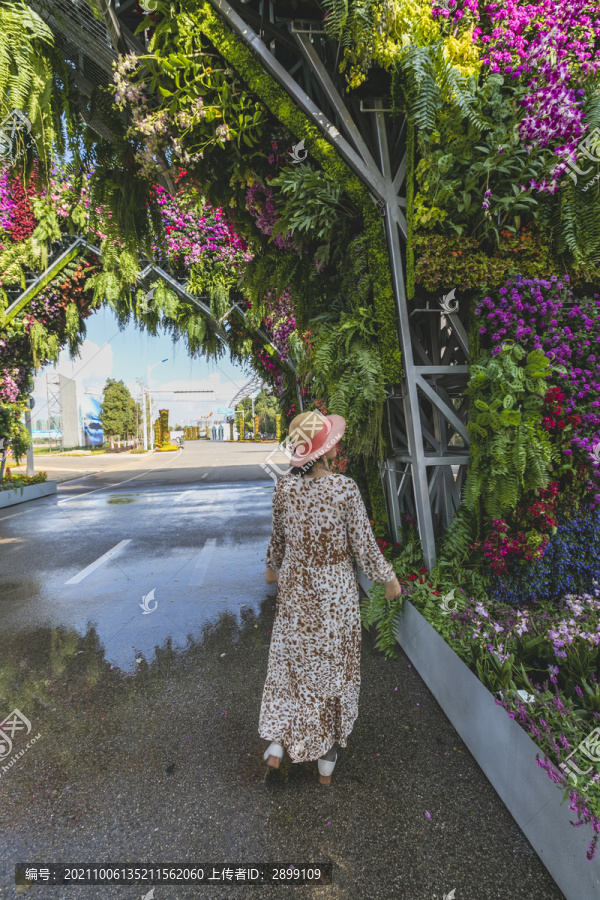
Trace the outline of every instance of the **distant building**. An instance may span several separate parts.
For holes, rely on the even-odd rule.
[[[62,423],[62,447],[72,447],[80,445],[80,438],[79,419],[77,399],[77,386],[75,380],[60,374],[59,381]]]

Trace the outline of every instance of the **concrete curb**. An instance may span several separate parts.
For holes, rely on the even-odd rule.
[[[495,700],[493,695],[413,605],[404,599],[397,634],[399,643],[521,829],[567,900],[597,900],[600,886],[600,849],[592,862],[587,859],[586,852],[593,835],[591,826],[575,828],[570,821],[577,821],[576,813],[569,810],[567,802],[561,806],[563,793],[536,763],[536,754],[543,758],[540,748]],[[359,569],[359,584],[366,593],[371,583]]]
[[[0,491],[0,509],[12,506],[21,503],[51,495],[57,492],[57,481],[48,481],[13,489]]]

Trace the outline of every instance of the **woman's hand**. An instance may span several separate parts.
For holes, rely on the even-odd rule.
[[[394,579],[385,583],[385,595],[387,601],[392,601],[402,593],[402,588],[396,576]]]
[[[267,567],[266,572],[265,579],[267,584],[272,584],[278,582],[278,574],[277,570]]]

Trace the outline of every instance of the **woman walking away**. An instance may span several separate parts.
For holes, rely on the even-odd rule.
[[[351,552],[369,579],[386,583],[386,598],[392,600],[402,592],[391,565],[384,557],[375,540],[361,495],[354,479],[329,471],[329,460],[334,459],[347,424],[342,417],[309,410],[293,418],[289,431],[294,448],[290,470],[278,480],[274,490],[272,533],[267,552],[266,582],[278,582],[277,602],[259,722],[259,736],[271,742],[263,757],[269,766],[278,768],[286,748],[293,763],[317,760],[321,784],[330,783],[339,747],[345,747],[359,711],[361,628],[358,582]]]

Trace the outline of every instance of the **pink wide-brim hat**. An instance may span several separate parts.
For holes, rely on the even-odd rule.
[[[346,422],[342,416],[332,414],[325,416],[317,410],[312,410],[301,413],[293,419],[290,425],[289,438],[295,449],[290,460],[290,465],[298,467],[317,459],[337,444],[345,434]]]

